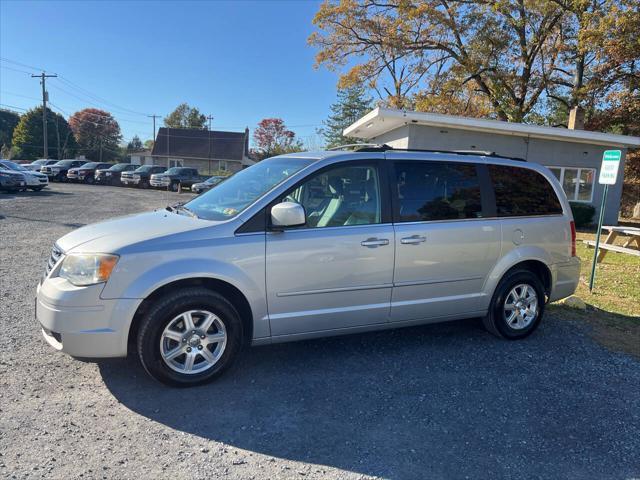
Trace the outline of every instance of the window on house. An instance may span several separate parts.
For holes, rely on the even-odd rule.
[[[596,171],[595,169],[589,168],[563,167],[548,167],[559,180],[569,201],[587,202],[591,202],[593,198],[593,187]]]

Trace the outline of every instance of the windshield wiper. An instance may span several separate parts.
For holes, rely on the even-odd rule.
[[[179,203],[173,206],[168,206],[167,205],[166,210],[174,212],[180,214],[180,212],[183,212],[188,216],[195,218],[199,218],[198,215],[187,207],[182,204]]]

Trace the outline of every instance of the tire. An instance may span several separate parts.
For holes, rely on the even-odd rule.
[[[506,273],[499,283],[494,293],[488,313],[483,319],[483,324],[487,331],[498,337],[512,340],[523,339],[533,333],[540,323],[543,317],[546,300],[542,283],[538,276],[528,270],[515,270]],[[535,314],[531,313],[532,302],[535,298]],[[528,298],[519,300],[515,297],[519,294]],[[521,309],[514,307],[518,304],[514,300],[521,301]],[[506,305],[514,306],[513,310],[507,310]],[[515,316],[506,313],[512,311]],[[528,289],[522,289],[523,284]]]
[[[137,338],[138,355],[143,366],[150,376],[162,383],[175,387],[190,387],[210,382],[221,375],[233,362],[241,351],[243,336],[243,324],[234,306],[220,294],[201,287],[193,287],[177,290],[156,300],[143,316]],[[198,329],[204,320],[198,312],[188,316],[193,319],[195,334],[191,335],[180,317],[184,312],[204,311],[214,315],[211,327],[205,332]],[[192,373],[186,373],[180,370],[187,369],[187,356],[193,356]],[[172,351],[180,351],[173,360],[165,360],[162,354],[164,348],[165,355]],[[217,340],[204,346],[203,334]],[[209,358],[216,361],[208,363],[202,353],[205,348],[209,353]],[[171,331],[172,339],[165,337],[167,331]]]
[[[170,184],[170,190],[173,192],[178,192],[179,186],[179,182],[175,181]]]
[[[138,185],[140,187],[138,188],[146,189],[150,188],[150,185],[148,180],[141,180]]]
[[[36,187],[31,187],[30,189],[35,192],[37,192],[41,191],[44,187],[45,186],[40,186]]]
[[[86,176],[84,179],[84,183],[87,184],[91,184],[95,183],[95,180],[93,175],[89,175],[91,176]]]

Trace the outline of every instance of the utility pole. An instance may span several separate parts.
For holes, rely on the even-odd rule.
[[[43,131],[44,139],[43,143],[44,149],[44,154],[43,158],[48,158],[47,126],[47,107],[46,105],[48,94],[46,90],[46,78],[54,78],[58,76],[54,74],[47,75],[44,71],[39,75],[31,75],[32,78],[40,78],[42,87],[43,114]]]
[[[160,118],[160,116],[158,115],[152,114],[154,115],[148,115],[148,117],[153,119],[153,140],[155,143],[156,135],[156,118]]]
[[[212,121],[215,118],[211,115],[210,115],[206,117],[209,121],[208,130],[211,131]]]

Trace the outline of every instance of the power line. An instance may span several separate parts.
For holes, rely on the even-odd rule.
[[[18,110],[24,111],[25,112],[29,110],[19,107],[2,103],[0,103],[0,106],[2,106]]]
[[[88,90],[83,88],[71,81],[60,75],[59,79],[63,82],[69,85],[70,87],[75,88],[86,95],[94,99],[111,106],[124,111],[135,114],[143,116],[148,116],[148,114],[140,112],[124,107],[118,105],[94,94]]]
[[[104,108],[104,107],[94,102],[89,101],[74,94],[54,84],[55,85],[51,85],[56,89],[65,93],[73,97],[94,107],[100,108]],[[142,121],[131,119],[124,118],[120,117],[120,121],[134,123],[143,124],[147,125],[147,123]]]
[[[24,67],[29,68],[36,71],[42,71],[47,70],[42,68],[36,67],[19,62],[12,60],[9,59],[5,57],[0,57],[0,60],[6,62],[10,63]]]
[[[0,69],[1,68],[18,72],[23,73],[30,75],[32,72],[27,71],[14,68],[3,65],[0,65]]]

